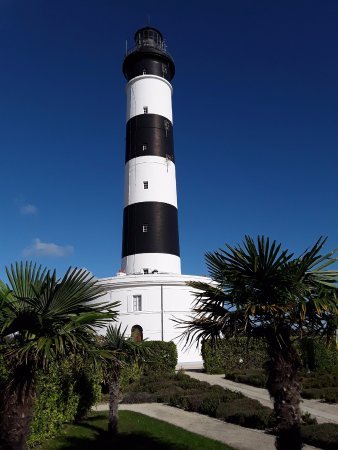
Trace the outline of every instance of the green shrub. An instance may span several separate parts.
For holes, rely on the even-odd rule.
[[[248,369],[246,370],[237,370],[230,372],[225,372],[225,378],[237,382],[247,384],[258,387],[264,388],[266,385],[267,377],[265,371],[262,369]]]
[[[255,369],[262,369],[268,359],[265,341],[262,339],[249,340],[244,337],[238,337],[218,342],[216,346],[212,346],[210,341],[204,341],[202,345],[202,356],[206,373],[225,373],[229,374],[235,371],[243,371]],[[295,345],[300,355],[303,367],[306,370],[321,372],[332,373],[337,375],[338,371],[338,354],[335,342],[328,345],[324,339],[318,338],[305,338],[300,341],[296,341]]]
[[[338,434],[338,425],[331,423],[323,423],[325,424],[309,425],[302,426],[301,430],[302,438],[303,442],[322,449],[327,450],[337,450]]]
[[[310,413],[306,412],[305,413],[301,415],[301,420],[303,425],[313,425],[318,423],[316,418],[311,415]]]
[[[237,424],[246,427],[259,429],[263,429],[267,428],[270,422],[272,411],[270,408],[262,406],[257,400],[242,398],[243,399],[238,399],[227,402],[223,402],[219,404],[215,412],[215,417],[231,423]]]
[[[126,364],[122,369],[120,379],[120,388],[122,392],[125,392],[131,384],[138,383],[140,380],[143,373],[143,369],[142,368],[138,363],[139,362],[132,362],[134,363]]]
[[[202,354],[205,371],[208,373],[226,373],[238,369],[254,369],[262,368],[267,358],[266,345],[263,340],[249,340],[243,337],[237,337],[230,339],[224,340],[218,343],[216,347],[213,347],[209,341],[204,341],[202,345]]]
[[[338,387],[330,387],[328,388],[319,388],[303,389],[301,394],[303,398],[308,399],[321,399],[329,403],[337,403],[338,401]]]
[[[80,357],[76,357],[76,361],[71,358],[51,365],[47,372],[39,372],[37,380],[37,399],[34,410],[34,417],[31,428],[31,432],[28,445],[33,446],[56,434],[64,423],[70,422],[83,417],[88,413],[93,405],[99,400],[101,389],[100,385],[101,377],[101,372],[99,368],[94,369]]]
[[[302,359],[304,368],[308,369],[312,371],[316,371],[337,372],[338,368],[338,361],[336,343],[332,341],[329,346],[324,339],[318,338],[303,338],[300,344]]]
[[[73,381],[75,377],[74,392],[78,395],[79,399],[75,419],[78,420],[84,418],[90,411],[93,406],[101,400],[101,391],[102,371],[100,366],[93,367],[88,363],[86,363],[81,360],[76,360],[76,367],[73,376]]]
[[[157,398],[156,394],[152,394],[148,392],[128,392],[124,394],[123,399],[123,403],[129,404],[144,403],[149,403],[156,402]]]
[[[331,372],[326,372],[316,371],[318,372],[307,373],[302,376],[302,387],[305,389],[317,388],[330,387],[338,387],[338,374]]]
[[[145,357],[143,361],[143,370],[144,374],[153,374],[157,373],[162,375],[165,374],[174,374],[177,363],[177,350],[176,346],[172,341],[168,342],[164,341],[146,341],[142,344],[149,350],[149,356]]]
[[[213,395],[209,396],[210,395],[206,396],[205,397],[201,403],[198,411],[202,414],[208,415],[215,418],[215,414],[218,407],[222,400],[222,397],[218,395]]]

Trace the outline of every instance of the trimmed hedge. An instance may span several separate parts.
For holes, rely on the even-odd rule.
[[[48,370],[44,372],[40,371],[37,376],[37,395],[34,410],[34,416],[31,427],[31,432],[28,441],[28,445],[32,447],[55,435],[64,423],[73,421],[84,417],[90,410],[93,405],[100,400],[102,374],[100,369],[93,370],[90,365],[84,362],[83,359],[77,356],[76,361],[72,359],[64,360],[51,364]],[[0,353],[0,389],[5,385],[10,374],[10,368]]]
[[[268,358],[264,339],[253,339],[249,340],[244,337],[238,337],[227,339],[217,343],[217,346],[213,347],[209,341],[204,341],[202,345],[202,355],[206,373],[232,373],[238,371],[261,369],[264,365]],[[304,370],[307,370],[319,372],[338,373],[338,354],[335,341],[327,345],[325,340],[321,338],[305,338],[295,344],[299,352]]]
[[[139,383],[129,386],[130,391],[124,394],[123,403],[130,403],[155,402],[163,402],[176,407],[184,409],[188,411],[196,412],[218,418],[233,423],[263,429],[271,422],[272,410],[261,405],[258,401],[246,398],[244,395],[238,392],[234,392],[217,385],[212,385],[192,378],[180,372],[175,375],[158,374],[149,376],[143,376]]]
[[[303,442],[320,448],[326,450],[337,450],[338,436],[338,424],[330,423],[323,423],[325,424],[310,425],[306,425],[302,427],[301,432]]]
[[[253,386],[260,387],[264,388],[266,386],[267,376],[264,370],[260,369],[249,369],[247,370],[237,370],[230,372],[226,372],[225,376],[228,379],[240,383],[248,384]]]
[[[177,347],[172,341],[143,341],[142,345],[145,349],[145,355],[141,362],[137,361],[126,365],[122,368],[120,379],[120,388],[121,392],[126,392],[130,390],[130,386],[140,381],[142,376],[155,376],[164,374],[169,375],[174,374],[177,364]],[[109,392],[108,385],[103,384],[102,388],[105,395]]]
[[[320,399],[326,402],[331,403],[338,403],[338,387],[326,387],[324,388],[317,388],[303,389],[301,394],[303,398],[308,399]]]
[[[249,399],[239,392],[235,392],[191,378],[179,371],[176,375],[157,374],[157,375],[142,376],[139,382],[129,386],[129,391],[124,394],[123,403],[163,402],[179,408],[208,415],[232,423],[256,429],[270,429],[276,427],[276,419],[272,410],[260,404],[257,400]],[[316,420],[308,414],[303,414],[302,419],[302,436],[303,442],[328,450],[336,450],[336,444],[338,440],[338,424],[316,424]]]
[[[34,412],[34,418],[32,424],[30,437],[28,441],[29,446],[34,446],[55,435],[64,423],[68,423],[83,418],[90,410],[92,406],[100,400],[101,394],[101,388],[102,372],[98,367],[94,369],[87,363],[77,356],[75,362],[71,359],[65,360],[51,365],[47,372],[40,372],[38,376],[37,385],[37,400]]]
[[[263,340],[249,340],[244,336],[220,341],[214,348],[209,341],[204,341],[202,345],[202,354],[205,371],[208,373],[225,373],[233,371],[237,369],[256,369],[261,368],[267,359],[266,346]]]
[[[220,403],[216,411],[215,416],[217,418],[232,423],[246,427],[264,430],[267,428],[272,421],[272,411],[270,408],[262,406],[257,400],[246,398],[243,398],[224,403],[225,402]]]
[[[300,344],[301,354],[304,368],[308,369],[311,371],[338,372],[338,354],[336,344],[333,340],[328,346],[324,339],[314,338],[303,338]]]
[[[143,345],[149,350],[149,355],[144,359],[142,365],[144,375],[157,373],[162,374],[164,373],[169,374],[174,374],[177,363],[177,349],[175,343],[171,341],[168,342],[164,341],[144,341]]]

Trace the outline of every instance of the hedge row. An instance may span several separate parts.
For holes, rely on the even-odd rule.
[[[51,365],[47,373],[39,373],[37,388],[37,401],[34,413],[34,418],[31,429],[31,434],[28,442],[31,447],[56,434],[64,423],[69,423],[84,417],[90,410],[92,406],[100,400],[102,374],[100,369],[94,369],[77,356],[76,361],[65,360],[58,364]]]
[[[268,429],[276,426],[275,416],[270,408],[265,407],[255,400],[247,398],[241,393],[228,390],[216,385],[212,386],[205,382],[193,379],[178,371],[178,374],[167,376],[164,372],[162,375],[142,376],[139,382],[129,386],[129,391],[124,394],[123,403],[163,402],[190,411],[202,413],[228,422],[252,428],[262,429]],[[316,424],[316,420],[307,414],[302,416],[303,423],[301,431],[303,442],[327,450],[336,450],[338,439],[338,424]]]
[[[77,356],[78,357],[53,363],[47,371],[38,373],[36,386],[37,392],[36,401],[34,409],[34,418],[31,427],[31,433],[27,444],[32,447],[55,435],[64,423],[72,422],[85,416],[90,410],[93,405],[100,399],[102,374],[99,369],[94,369],[81,358]],[[2,356],[0,354],[0,388],[4,387],[10,374],[10,368],[6,364]]]
[[[138,382],[143,374],[146,375],[151,375],[174,374],[177,363],[177,350],[176,346],[173,342],[159,341],[145,341],[141,344],[148,350],[148,356],[144,357],[142,361],[127,365],[122,370],[120,381],[120,389],[125,392],[130,384]],[[108,388],[106,385],[104,392],[108,393]]]
[[[168,342],[164,341],[146,341],[142,344],[149,350],[149,356],[144,360],[142,365],[144,374],[164,373],[171,374],[175,373],[175,369],[177,364],[178,355],[177,354],[177,349],[175,343],[171,341]]]
[[[214,348],[209,341],[205,341],[202,345],[202,355],[206,373],[226,373],[238,370],[259,369],[263,367],[268,358],[265,341],[262,339],[249,340],[244,337],[237,337],[219,342]],[[315,371],[338,372],[338,364],[337,349],[334,342],[330,345],[326,345],[325,340],[318,338],[304,338],[297,346],[305,370]]]
[[[247,398],[242,394],[238,392],[234,392],[216,385],[212,386],[205,382],[198,381],[180,372],[176,374],[169,376],[164,373],[160,374],[145,376],[141,377],[140,381],[129,387],[129,391],[124,394],[123,403],[161,402],[190,411],[196,412],[218,418],[233,423],[253,428],[264,429],[270,424],[272,410],[261,405],[258,401]]]
[[[223,373],[232,371],[238,369],[256,369],[261,368],[267,359],[266,345],[263,340],[252,340],[248,341],[245,337],[238,337],[218,342],[217,346],[213,347],[209,341],[204,341],[202,345],[202,354],[205,371],[208,373]]]

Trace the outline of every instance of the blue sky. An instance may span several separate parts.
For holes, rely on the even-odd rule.
[[[121,70],[126,38],[131,46],[135,29],[147,24],[148,14],[151,24],[162,31],[176,63],[173,105],[182,267],[185,274],[205,274],[204,253],[229,244],[240,242],[245,234],[266,234],[298,254],[322,235],[329,236],[327,250],[338,247],[337,183],[338,143],[338,51],[337,24],[338,3],[334,0],[240,0],[197,2],[74,0],[0,0],[0,144],[1,166],[0,277],[4,276],[4,266],[21,259],[32,259],[57,270],[61,274],[69,266],[86,267],[99,277],[114,275],[120,266],[122,219],[125,125],[125,82]]]

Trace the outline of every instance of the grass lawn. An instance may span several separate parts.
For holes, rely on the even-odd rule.
[[[234,450],[233,448],[221,443],[187,431],[162,421],[157,420],[138,413],[127,411],[119,411],[119,434],[113,441],[109,442],[106,430],[107,428],[107,413],[97,413],[92,415],[87,419],[80,422],[74,425],[67,425],[59,436],[46,442],[40,447],[35,447],[35,449],[44,450],[64,450],[68,449],[89,450],[102,450],[106,449],[123,450],[151,450],[155,449],[168,450]]]

